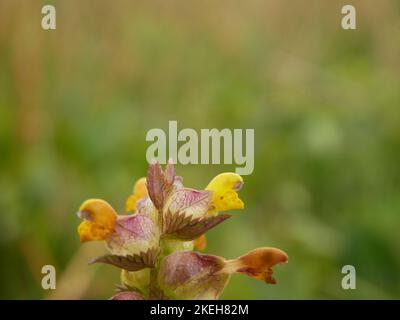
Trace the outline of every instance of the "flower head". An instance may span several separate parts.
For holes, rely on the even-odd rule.
[[[147,177],[139,179],[134,185],[132,194],[128,197],[125,208],[129,215],[119,215],[105,200],[91,199],[84,202],[79,209],[78,216],[83,219],[77,230],[82,242],[94,240],[103,240],[110,253],[91,261],[110,264],[122,269],[121,276],[122,290],[111,298],[115,300],[168,299],[218,299],[233,273],[241,273],[274,285],[276,281],[272,276],[272,269],[275,265],[288,262],[288,255],[280,249],[264,247],[253,250],[235,259],[230,259],[192,251],[193,249],[204,250],[206,246],[206,238],[205,233],[230,217],[225,211],[243,209],[245,204],[239,197],[238,192],[243,185],[243,177],[234,173],[223,173],[214,177],[204,190],[200,190],[184,187],[182,178],[175,175],[175,169],[172,162],[168,163],[164,171],[158,163],[154,162],[150,164]]]
[[[85,220],[78,226],[78,231],[80,238],[82,242],[94,240],[105,240],[110,233],[113,232],[117,216],[115,211],[106,201],[98,199],[89,199],[84,202],[80,207],[77,215]]]
[[[244,205],[243,201],[239,197],[237,191],[239,191],[243,185],[243,180],[241,176],[235,173],[228,172],[220,174],[213,178],[206,188],[206,190],[212,191],[212,202],[213,208],[209,211],[211,213],[230,210],[243,209]]]

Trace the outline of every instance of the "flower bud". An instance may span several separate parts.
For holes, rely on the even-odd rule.
[[[201,254],[196,252],[186,251],[181,251],[172,254],[163,259],[159,271],[158,282],[165,295],[173,299],[217,299],[222,292],[229,278],[229,274],[225,273],[217,273],[224,267],[224,259],[216,256]]]
[[[138,271],[132,272],[131,272],[124,270],[121,271],[121,283],[125,286],[129,288],[135,288],[144,293],[147,293],[149,287],[150,279],[150,271],[149,267]]]
[[[119,292],[110,298],[110,300],[144,300],[144,297],[140,294],[136,292],[132,291],[122,291],[120,292]]]
[[[183,189],[176,190],[168,199],[165,204],[164,209],[164,216],[168,214],[168,213],[174,217],[179,214],[186,216],[184,217],[200,218],[206,215],[212,198],[212,191],[199,191],[194,189],[186,188],[181,188]]]
[[[160,234],[159,229],[152,219],[144,215],[139,215],[137,214],[129,216],[119,217],[114,227],[114,232],[107,237],[106,244],[113,255],[124,256],[138,254],[142,252],[146,252],[151,249],[158,247],[158,243]]]
[[[162,252],[165,256],[177,251],[186,251],[193,250],[194,246],[194,241],[184,241],[172,239],[164,239],[164,240],[161,247]]]

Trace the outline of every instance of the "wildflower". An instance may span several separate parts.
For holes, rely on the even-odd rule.
[[[106,201],[98,199],[89,199],[84,202],[81,206],[78,212],[78,216],[85,220],[79,225],[78,230],[79,235],[82,242],[94,240],[104,240],[114,229],[117,216],[115,211]]]
[[[243,180],[241,176],[235,173],[222,173],[213,178],[206,188],[206,190],[210,190],[213,191],[212,202],[215,212],[217,212],[244,208],[244,204],[238,196],[237,190],[238,192],[243,185]]]
[[[148,193],[147,195],[146,178],[144,177],[142,178],[141,178],[136,182],[134,186],[132,195],[129,196],[126,202],[126,211],[128,212],[132,212],[136,210],[136,206],[138,202],[142,199],[147,197]]]
[[[275,248],[258,248],[230,261],[222,257],[199,253],[192,249],[204,250],[206,245],[205,233],[230,217],[225,211],[244,209],[244,204],[237,193],[243,185],[243,177],[234,173],[223,173],[214,177],[204,190],[200,190],[184,187],[182,177],[176,176],[173,163],[168,163],[164,172],[158,162],[150,163],[147,177],[138,180],[126,202],[126,214],[118,214],[106,201],[98,199],[87,200],[81,206],[77,215],[83,219],[77,230],[82,242],[103,240],[111,253],[95,259],[92,263],[106,263],[121,268],[121,291],[112,297],[113,300],[165,299],[218,299],[232,274],[241,273],[274,285],[276,281],[272,276],[272,269],[275,265],[288,262],[287,253]]]

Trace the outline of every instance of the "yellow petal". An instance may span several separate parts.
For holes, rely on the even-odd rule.
[[[126,206],[126,211],[129,212],[135,211],[136,207],[137,200],[138,200],[136,196],[135,195],[131,195],[127,198],[125,208]]]
[[[133,190],[132,195],[129,196],[126,202],[126,211],[128,212],[135,211],[136,209],[137,202],[142,199],[148,196],[147,188],[146,183],[146,178],[144,177],[138,180],[135,184]]]
[[[101,225],[100,224],[92,223],[88,221],[83,221],[78,227],[78,232],[80,239],[81,242],[105,240],[107,236],[111,231],[112,230],[108,230]]]
[[[115,222],[117,218],[117,215],[115,211],[106,201],[99,199],[89,199],[84,202],[79,209],[78,215],[85,219],[78,227],[78,233],[82,242],[96,240],[104,240],[114,229]]]
[[[206,248],[207,244],[207,240],[205,235],[203,234],[198,238],[194,240],[194,248],[197,250],[203,251]]]
[[[210,190],[213,191],[213,196],[211,204],[211,209],[209,213],[213,213],[217,212],[244,208],[244,203],[239,197],[236,191],[240,189],[243,184],[243,180],[241,176],[235,173],[222,173],[213,178],[206,188],[206,190]]]

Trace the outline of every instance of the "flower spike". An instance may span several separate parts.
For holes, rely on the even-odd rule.
[[[169,161],[164,171],[158,162],[153,161],[149,167],[147,177],[139,179],[135,184],[132,193],[124,204],[129,215],[119,215],[106,201],[98,199],[90,199],[84,202],[79,209],[78,216],[83,220],[77,229],[81,241],[103,240],[110,253],[94,259],[90,263],[106,263],[122,269],[120,290],[110,300],[177,299],[218,299],[233,274],[241,273],[270,284],[277,283],[272,275],[274,266],[288,262],[288,255],[280,249],[264,247],[253,250],[235,259],[226,259],[222,257],[196,252],[191,250],[204,250],[206,246],[206,232],[228,219],[232,215],[220,212],[229,210],[244,209],[244,204],[237,193],[244,183],[242,177],[235,173],[222,173],[213,178],[204,191],[183,187],[183,179],[176,175],[173,163]]]

